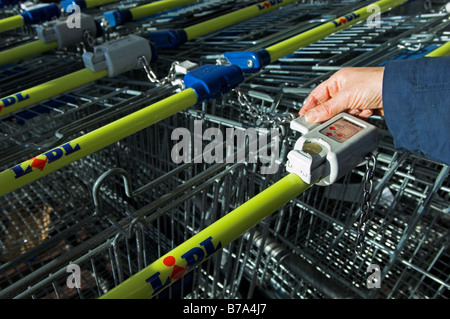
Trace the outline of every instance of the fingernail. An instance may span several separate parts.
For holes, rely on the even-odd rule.
[[[315,122],[317,120],[318,116],[317,111],[313,109],[314,110],[311,110],[305,113],[305,120],[308,122]]]

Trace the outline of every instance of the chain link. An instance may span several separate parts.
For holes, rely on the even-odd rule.
[[[355,249],[358,254],[362,254],[364,247],[365,238],[367,234],[369,217],[370,217],[371,207],[371,199],[373,187],[373,182],[377,161],[376,156],[373,154],[366,156],[366,169],[364,177],[363,186],[363,197],[360,208],[360,214],[357,229],[358,232],[355,245]]]
[[[295,115],[290,113],[282,115],[270,115],[266,113],[261,113],[258,108],[251,104],[247,96],[242,92],[236,88],[232,90],[237,94],[237,98],[239,103],[246,108],[250,115],[258,119],[263,123],[268,124],[272,124],[276,126],[281,126],[281,125],[290,123],[291,121],[295,119]],[[181,63],[177,61],[173,62],[169,71],[168,76],[162,79],[158,79],[156,75],[152,69],[145,56],[141,56],[139,59],[139,63],[141,63],[145,71],[148,78],[152,83],[163,84],[169,83],[174,81],[177,75],[175,70],[176,66]]]
[[[259,109],[251,104],[247,96],[238,89],[236,88],[232,90],[237,94],[237,98],[239,103],[246,108],[250,115],[258,119],[263,123],[268,124],[272,124],[278,126],[289,123],[296,118],[294,114],[276,115],[262,114]],[[176,74],[175,67],[180,64],[178,61],[173,62],[169,71],[168,76],[162,79],[158,79],[156,75],[152,69],[145,56],[140,56],[139,61],[142,65],[146,73],[149,80],[153,83],[164,84],[175,81]]]
[[[84,30],[83,33],[83,42],[85,45],[87,50],[93,50],[95,43],[95,39],[89,31],[90,30]]]
[[[139,56],[139,63],[141,63],[145,71],[150,82],[160,84],[166,84],[172,82],[175,78],[176,76],[175,67],[181,63],[177,61],[176,61],[172,63],[171,67],[167,76],[162,79],[158,79],[157,75],[154,72],[150,65],[145,56],[141,56],[140,58]]]
[[[233,90],[237,95],[238,102],[247,109],[248,112],[254,117],[260,120],[262,123],[271,124],[278,126],[289,123],[295,119],[295,115],[290,113],[282,115],[270,115],[266,113],[261,113],[258,108],[251,104],[247,96],[237,88]]]

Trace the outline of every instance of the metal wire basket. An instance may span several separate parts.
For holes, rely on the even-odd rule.
[[[248,98],[249,108],[239,102],[236,92],[189,108],[1,197],[0,276],[0,297],[8,298],[98,298],[279,180],[285,173],[286,156],[299,135],[290,131],[286,122],[273,120],[297,111],[313,86],[343,66],[376,65],[404,51],[403,40],[431,30],[434,35],[425,45],[445,42],[448,36],[448,24],[442,22],[444,15],[388,16],[380,29],[367,35],[367,26],[360,24],[310,45],[267,67],[259,74],[250,77],[238,90]],[[447,298],[449,286],[448,265],[448,212],[449,192],[448,167],[421,157],[396,151],[382,118],[374,118],[370,120],[378,127],[382,138],[377,154],[371,215],[362,253],[355,250],[355,245],[365,166],[360,166],[329,187],[312,187],[184,276],[181,269],[173,274],[181,279],[154,297],[160,298]],[[143,72],[136,71],[117,78],[106,78],[53,99],[51,104],[46,103],[1,120],[1,149],[8,151],[1,164],[3,169],[62,142],[91,131],[174,93],[177,88],[147,82]],[[247,21],[184,45],[176,54],[169,50],[160,55],[162,63],[154,68],[160,75],[166,72],[170,63],[181,58],[204,64],[220,59],[223,51],[251,49],[288,36],[294,27],[307,29],[319,22],[310,18],[339,11],[339,6],[326,11],[320,3],[294,5],[305,10],[295,15],[290,10],[280,10],[272,15]],[[279,168],[275,174],[261,174],[262,161],[174,163],[172,151],[175,143],[170,134],[179,127],[193,133],[199,122],[203,131],[211,127],[220,131],[258,128],[261,134],[275,128],[279,134]],[[373,269],[380,274],[378,282],[370,282]],[[208,140],[201,140],[203,149]]]

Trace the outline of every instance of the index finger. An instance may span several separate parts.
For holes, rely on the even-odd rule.
[[[314,89],[311,92],[305,101],[302,107],[299,112],[299,116],[305,113],[316,106],[325,102],[332,98],[332,97],[337,91],[337,87],[336,83],[333,78],[330,78],[320,84]]]

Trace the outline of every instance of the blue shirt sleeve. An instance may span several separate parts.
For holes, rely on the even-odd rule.
[[[419,59],[403,60],[394,60],[387,63],[385,68],[383,82],[383,108],[387,126],[394,139],[394,147],[399,150],[411,152],[445,164],[450,165],[450,134],[449,130],[450,122],[450,57],[428,57]]]

